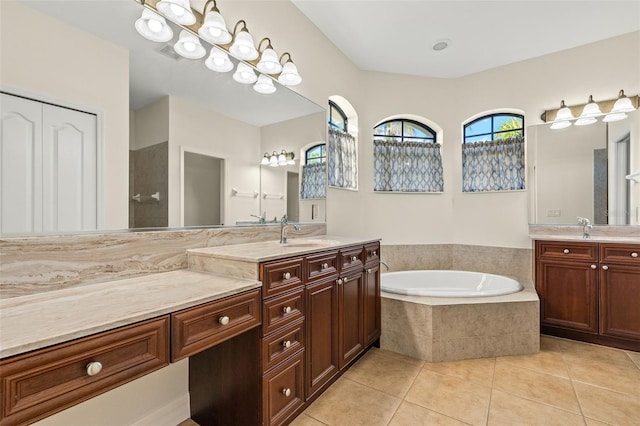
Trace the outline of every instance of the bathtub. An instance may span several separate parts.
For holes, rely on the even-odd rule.
[[[381,275],[381,290],[390,293],[405,295],[440,297],[480,297],[497,296],[515,293],[520,291],[524,288],[518,281],[503,276],[476,272],[445,270],[417,270],[385,273]]]

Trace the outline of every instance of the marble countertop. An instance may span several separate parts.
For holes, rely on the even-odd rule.
[[[640,237],[603,236],[593,235],[590,238],[586,239],[579,235],[553,234],[546,235],[544,234],[532,234],[529,238],[536,240],[566,241],[569,242],[594,242],[613,243],[617,243],[640,244]]]
[[[344,247],[360,244],[365,244],[379,241],[381,238],[373,238],[351,237],[324,235],[325,236],[302,238],[290,238],[287,244],[281,244],[276,240],[272,241],[241,244],[187,250],[188,255],[192,255],[250,262],[262,262],[281,258],[288,257]]]
[[[242,279],[193,271],[187,269],[83,286],[0,300],[0,358],[14,355],[148,319],[260,287],[260,281]]]

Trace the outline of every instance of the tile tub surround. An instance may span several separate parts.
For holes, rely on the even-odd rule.
[[[69,235],[0,238],[0,299],[15,297],[143,275],[187,268],[186,249],[276,240],[280,237],[280,226],[261,225],[257,226],[193,229],[92,233]],[[289,230],[290,237],[306,237],[326,234],[326,224],[303,224],[301,231]]]

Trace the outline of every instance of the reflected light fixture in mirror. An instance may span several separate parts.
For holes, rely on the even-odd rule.
[[[232,36],[228,30],[227,30],[225,21],[218,8],[215,0],[208,0],[203,10],[204,18],[203,25],[198,30],[198,34],[207,41],[213,44],[227,44],[232,41]],[[209,8],[212,4],[214,7]]]
[[[256,92],[264,94],[271,94],[275,92],[276,88],[271,79],[264,74],[260,74],[255,85],[254,84],[253,88]]]
[[[201,44],[199,39],[194,35],[186,30],[182,30],[180,34],[179,40],[175,43],[174,48],[175,51],[182,56],[189,59],[199,59],[205,56],[206,50]]]
[[[260,165],[269,165],[273,167],[292,165],[296,164],[295,163],[295,154],[292,152],[287,152],[284,148],[279,154],[275,151],[271,154],[265,153],[261,161]]]
[[[232,70],[234,66],[227,53],[215,47],[212,47],[209,56],[205,62],[205,66],[211,70],[217,72],[228,72]]]
[[[135,27],[139,34],[150,41],[159,42],[167,42],[173,38],[173,32],[169,25],[166,22],[165,18],[155,13],[149,9],[144,9],[140,18],[135,23]]]
[[[190,1],[188,0],[160,0],[156,6],[158,11],[168,19],[182,25],[191,25],[196,23],[196,18],[191,8]]]
[[[249,66],[243,62],[239,62],[237,66],[236,70],[233,75],[233,78],[236,82],[244,84],[251,84],[257,82],[257,77],[253,69]]]

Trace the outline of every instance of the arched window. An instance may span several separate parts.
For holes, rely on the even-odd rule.
[[[395,192],[443,192],[443,172],[440,145],[437,140],[437,132],[430,127],[418,121],[410,119],[395,119],[385,121],[374,127],[374,191]]]
[[[326,158],[327,156],[327,182],[329,186],[339,188],[357,190],[357,141],[354,134],[349,132],[349,118],[353,118],[354,122],[352,124],[353,128],[357,129],[357,116],[355,111],[347,100],[339,96],[331,97],[334,99],[329,99],[328,136]]]
[[[305,164],[309,164],[324,163],[326,162],[326,144],[319,144],[314,146],[313,146],[305,151]]]
[[[342,109],[333,101],[329,100],[329,119],[328,123],[330,128],[338,130],[343,132],[348,133],[348,119],[346,115]]]
[[[462,180],[463,192],[478,192],[520,190],[525,189],[524,170],[524,119],[523,115],[511,113],[495,113],[479,117],[463,126],[462,169],[463,176]]]

